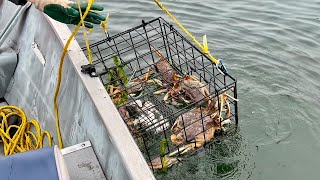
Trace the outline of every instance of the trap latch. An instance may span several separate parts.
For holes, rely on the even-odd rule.
[[[88,64],[86,65],[82,65],[81,68],[81,72],[85,74],[88,74],[92,77],[98,77],[98,74],[97,74],[95,66],[92,64]]]

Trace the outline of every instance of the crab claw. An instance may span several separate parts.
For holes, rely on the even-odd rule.
[[[150,77],[151,73],[151,69],[149,68],[147,72],[145,77],[145,81],[148,81]]]
[[[175,73],[173,76],[173,81],[178,81],[183,77],[179,75],[180,74]]]
[[[170,92],[167,92],[163,99],[166,103],[167,102],[170,96]]]
[[[222,131],[225,131],[226,130],[225,125],[229,125],[233,122],[229,119],[227,119],[221,122],[221,124],[222,128],[221,126]]]
[[[154,159],[149,163],[148,162],[149,167],[155,170],[159,170],[165,168],[165,167],[170,168],[171,166],[175,164],[181,160],[180,158],[177,158],[165,156],[163,157],[157,157]]]
[[[225,95],[231,99],[238,102],[239,100],[233,97],[226,93]]]
[[[223,121],[222,124],[222,125],[231,124],[233,122],[229,119],[227,119]]]
[[[179,136],[175,134],[172,134],[171,137],[170,136],[172,142],[177,145],[182,144],[184,141],[184,139]]]
[[[191,78],[193,77],[189,75],[185,75],[183,79],[186,81],[194,80],[194,78]]]
[[[162,60],[165,60],[165,58],[162,54],[161,51],[152,47],[151,48],[154,52],[155,50],[156,55],[160,58],[160,62]]]

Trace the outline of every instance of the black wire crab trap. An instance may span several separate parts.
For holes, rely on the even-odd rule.
[[[178,162],[180,158],[198,150],[229,130],[238,126],[236,80],[218,67],[203,53],[162,18],[158,18],[148,22],[142,21],[141,25],[102,40],[90,46],[93,57],[93,64],[83,66],[83,72],[88,73],[93,76],[99,76],[112,100],[115,104],[119,112],[152,170],[167,168]]]

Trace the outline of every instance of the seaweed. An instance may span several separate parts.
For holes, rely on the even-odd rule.
[[[105,87],[108,93],[110,91],[110,87],[116,87],[113,89],[119,89],[120,92],[114,94],[119,95],[115,97],[117,98],[112,98],[113,102],[118,106],[124,105],[127,100],[128,96],[128,93],[125,92],[121,86],[127,87],[129,82],[128,83],[128,78],[124,70],[125,64],[122,63],[118,55],[113,57],[115,67],[109,68],[107,71],[107,78],[108,82],[105,86]],[[111,92],[112,95],[115,92]],[[120,94],[120,98],[118,97]]]

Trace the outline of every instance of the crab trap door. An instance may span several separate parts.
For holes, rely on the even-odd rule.
[[[160,169],[167,168],[178,162],[181,157],[202,147],[216,139],[217,135],[226,133],[238,125],[236,80],[229,75],[220,71],[211,60],[162,18],[158,18],[133,28],[90,45],[94,60],[94,65],[103,71],[99,72],[100,78],[123,119],[152,170],[156,171]]]

